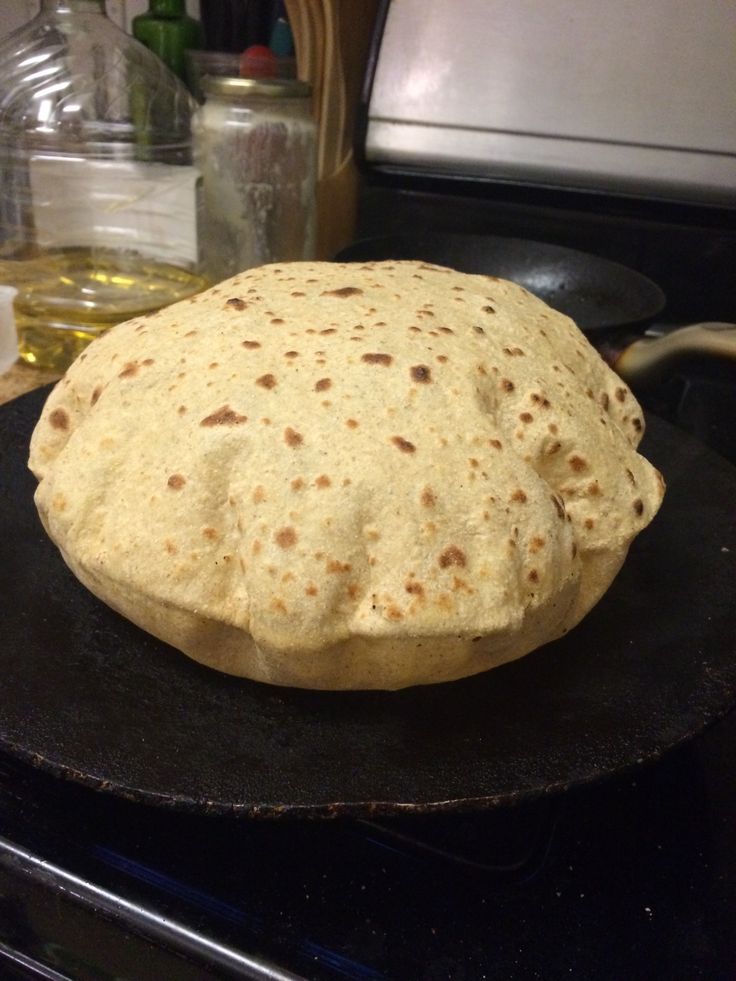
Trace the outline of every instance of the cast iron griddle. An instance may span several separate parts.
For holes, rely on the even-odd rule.
[[[178,808],[255,816],[361,814],[491,806],[543,795],[653,759],[728,711],[736,690],[736,470],[695,441],[656,419],[651,419],[645,452],[664,472],[670,487],[661,513],[635,543],[624,569],[603,601],[568,637],[507,666],[458,682],[391,693],[323,693],[277,688],[229,677],[200,666],[121,619],[77,583],[42,530],[32,500],[35,481],[26,469],[28,441],[47,391],[41,389],[0,408],[0,747],[57,775],[130,798]]]

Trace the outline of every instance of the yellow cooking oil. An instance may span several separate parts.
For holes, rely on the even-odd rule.
[[[185,268],[145,258],[133,253],[95,248],[68,248],[45,252],[29,259],[0,262],[0,281],[16,286],[18,290],[14,305],[20,355],[24,361],[39,368],[64,371],[91,341],[113,325],[163,307],[201,291],[211,285],[205,278]]]

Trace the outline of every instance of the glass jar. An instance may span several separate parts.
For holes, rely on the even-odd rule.
[[[106,15],[103,0],[42,0],[40,14],[0,43],[0,284],[17,287],[15,310],[21,358],[40,367],[63,370],[92,338],[113,324],[188,296],[208,285],[198,271],[197,209],[198,175],[191,161],[191,115],[196,105],[184,86],[153,53],[119,29]]]
[[[294,79],[251,79],[228,77],[203,78],[204,103],[195,114],[192,125],[195,164],[202,175],[201,243],[203,268],[208,278],[216,282],[263,263],[315,258],[316,127],[310,111],[310,86]]]

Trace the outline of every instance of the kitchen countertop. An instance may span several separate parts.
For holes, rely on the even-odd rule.
[[[34,368],[27,365],[19,359],[6,373],[0,374],[0,404],[5,403],[27,392],[55,381],[61,377],[61,373]]]

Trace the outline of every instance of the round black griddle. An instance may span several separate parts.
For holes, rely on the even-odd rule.
[[[0,407],[0,623],[0,745],[8,752],[60,776],[128,798],[183,809],[256,816],[366,814],[504,805],[588,782],[658,756],[727,712],[736,698],[736,468],[670,426],[652,419],[645,451],[664,472],[670,487],[661,513],[635,543],[623,571],[598,607],[568,637],[507,666],[459,682],[389,693],[324,693],[275,688],[222,675],[200,666],[122,620],[78,585],[41,529],[32,500],[35,481],[26,469],[28,440],[47,391],[42,390]]]
[[[570,316],[584,332],[594,333],[622,327],[631,328],[650,322],[665,306],[665,295],[655,283],[635,270],[595,255],[553,244],[508,237],[434,232],[378,237],[359,241],[343,249],[335,258],[339,261],[373,261],[393,259],[414,259],[451,267],[465,273],[494,275],[520,284],[558,311]]]

